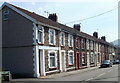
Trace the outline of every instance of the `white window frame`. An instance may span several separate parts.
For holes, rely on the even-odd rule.
[[[82,54],[82,63],[84,66],[85,62],[85,56],[83,52]]]
[[[76,37],[76,48],[80,48],[80,41],[79,37]]]
[[[60,34],[60,44],[61,46],[65,46],[65,34],[66,33],[62,32]],[[62,45],[62,40],[63,39],[63,43]],[[62,34],[63,34],[63,38],[62,38]]]
[[[93,50],[93,41],[91,39],[90,43],[90,47],[92,48],[89,49]]]
[[[68,45],[69,45],[69,47],[73,47],[73,35],[70,34],[68,35]],[[70,41],[72,41],[72,43],[70,44]],[[71,37],[72,37],[72,38]],[[72,40],[71,39],[72,39]]]
[[[94,63],[95,62],[94,58],[95,60],[94,54],[92,52],[91,54],[90,57],[91,55],[90,59],[90,63]]]
[[[88,38],[86,43],[87,45],[87,50],[91,49],[90,48],[90,47],[89,43],[90,45],[89,40]]]
[[[51,45],[55,45],[56,43],[56,38],[55,34],[56,34],[54,29],[49,29],[49,44]],[[53,35],[54,39],[53,38],[53,43],[51,43],[51,38],[50,40],[51,36],[50,38],[50,32],[53,31]]]
[[[44,27],[39,25],[38,25],[37,30],[37,35],[38,43],[40,44],[44,44]],[[40,42],[39,40],[39,32],[42,32],[42,37],[40,38],[42,38]],[[41,31],[41,29],[42,29],[42,30]]]
[[[48,51],[48,55],[49,59],[48,58],[49,65],[48,63],[49,68],[57,68],[57,51]],[[50,66],[50,53],[55,53],[55,66]]]
[[[68,51],[68,64],[71,65],[75,65],[74,64],[74,51],[70,50],[72,51]],[[72,56],[73,58],[73,63],[71,64],[70,61],[70,56]],[[71,52],[73,55],[70,55]]]
[[[84,49],[84,38],[81,38],[81,49]]]

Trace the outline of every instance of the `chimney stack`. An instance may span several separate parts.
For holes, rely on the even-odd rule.
[[[79,31],[80,31],[81,26],[79,25],[81,24],[74,24],[73,28]]]
[[[104,36],[102,36],[101,39],[102,40],[106,41],[106,37]]]
[[[57,13],[52,13],[54,14],[49,14],[48,18],[52,20],[53,21],[58,22],[58,18],[56,14]]]
[[[98,32],[94,32],[93,35],[94,37],[98,38]]]

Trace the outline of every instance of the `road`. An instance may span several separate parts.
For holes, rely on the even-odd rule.
[[[55,78],[49,78],[45,79],[47,78],[41,79],[37,79],[33,78],[33,80],[32,78],[26,79],[12,79],[14,80],[10,83],[14,82],[13,83],[19,82],[23,83],[25,82],[29,82],[33,81],[31,82],[47,81],[118,81],[118,65],[113,65],[113,67],[105,68],[99,68],[92,70],[83,72],[79,72],[76,74],[69,75]]]
[[[113,65],[113,67],[107,68],[101,68],[94,70],[89,71],[80,73],[73,75],[63,77],[54,79],[45,79],[43,80],[42,78],[42,81],[118,81],[118,65]]]

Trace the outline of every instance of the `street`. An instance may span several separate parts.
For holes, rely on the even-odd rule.
[[[112,67],[106,68],[99,68],[92,70],[84,72],[79,72],[76,74],[69,75],[55,78],[51,78],[37,79],[33,79],[35,78],[31,79],[13,79],[14,83],[16,81],[118,81],[118,65],[113,65]]]
[[[102,68],[98,69],[85,72],[80,73],[73,75],[68,76],[60,78],[53,79],[49,79],[49,82],[50,81],[118,81],[118,66],[117,65],[113,65],[113,67],[109,68]],[[47,82],[48,79],[45,79],[41,81],[45,81],[46,80]]]

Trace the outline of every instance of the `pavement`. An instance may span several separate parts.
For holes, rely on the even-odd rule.
[[[55,74],[44,76],[39,77],[42,79],[44,79],[55,78],[64,77],[77,74],[87,71],[89,71],[94,70],[99,68],[99,66],[95,66],[97,67],[91,67],[83,69],[76,70],[64,72],[62,72]]]

